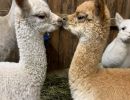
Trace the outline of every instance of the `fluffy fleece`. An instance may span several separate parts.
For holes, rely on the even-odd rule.
[[[102,60],[102,64],[106,67],[123,67],[125,68],[130,67],[130,19],[123,19],[117,12],[116,17],[116,23],[119,29],[119,32],[117,36],[107,47],[103,55]]]
[[[39,33],[48,31],[52,31],[58,28],[61,24],[61,19],[59,22],[59,17],[53,13],[51,11],[45,1],[41,0],[16,0],[17,6],[16,4],[15,13],[15,27],[17,40],[20,53],[20,59],[19,63],[1,62],[0,65],[0,100],[40,100],[40,95],[41,87],[45,79],[46,73],[47,64],[46,57],[46,52],[43,41],[43,35]]]
[[[128,69],[107,69],[103,68],[98,64],[100,63],[104,48],[106,44],[109,33],[110,23],[110,15],[108,10],[106,6],[105,8],[104,0],[93,0],[91,1],[87,1],[79,6],[74,14],[66,16],[68,18],[64,18],[65,22],[63,27],[79,37],[79,42],[77,47],[72,61],[70,66],[69,73],[69,82],[72,96],[74,100],[129,100],[130,96],[130,70]]]

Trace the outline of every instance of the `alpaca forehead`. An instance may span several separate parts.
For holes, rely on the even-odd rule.
[[[126,19],[128,20],[124,20],[121,24],[120,26],[127,26],[125,27],[130,28],[130,20]]]
[[[50,12],[50,9],[47,3],[43,0],[29,0],[29,3],[31,7],[33,12],[41,13],[46,12]]]
[[[93,11],[95,7],[94,6],[94,2],[92,1],[87,1],[77,7],[76,12],[92,12]]]

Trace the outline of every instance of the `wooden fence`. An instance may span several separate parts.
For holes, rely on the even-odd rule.
[[[4,16],[5,15],[7,14],[9,9],[10,9],[10,7],[12,0],[0,0],[0,15]]]
[[[74,53],[75,49],[77,45],[78,39],[67,31],[63,30],[65,29],[61,29],[56,31],[51,34],[51,38],[48,46],[47,47],[47,53],[48,63],[49,69],[54,69],[65,68],[69,66]],[[77,6],[87,0],[47,0],[48,3],[52,11],[59,14],[59,13],[64,14],[62,13],[67,14],[67,13],[69,14],[74,12]],[[106,2],[111,13],[111,16],[114,17],[116,12],[118,12],[125,18],[130,18],[130,0],[106,0]],[[10,3],[11,0],[0,0],[0,10],[8,10]],[[118,32],[116,27],[113,25],[112,24],[110,38],[109,37],[109,42],[116,36],[117,32]],[[1,6],[2,5],[4,6]]]
[[[72,35],[68,32],[62,29],[62,30],[55,32],[52,35],[50,46],[51,48],[48,49],[48,54],[49,60],[48,58],[49,64],[49,66],[52,68],[57,68],[55,67],[62,68],[67,67],[69,66],[74,53],[75,49],[77,45],[78,39],[74,36]],[[87,0],[48,0],[48,2],[52,11],[54,11],[56,13],[73,13],[78,5]],[[106,0],[106,2],[111,13],[111,16],[114,17],[116,12],[118,12],[125,18],[130,18],[130,0]],[[111,30],[110,38],[109,39],[109,43],[115,37],[117,33],[117,29],[116,27],[112,25]]]

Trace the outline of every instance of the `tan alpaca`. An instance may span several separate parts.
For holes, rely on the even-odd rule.
[[[72,61],[69,71],[69,82],[72,95],[73,99],[76,100],[130,100],[130,70],[128,69],[104,69],[99,66],[99,62],[101,61],[101,57],[109,34],[110,21],[110,17],[109,12],[103,0],[97,0],[93,1],[87,1],[79,6],[74,14],[70,15],[65,18],[64,19],[64,28],[70,31],[79,37],[79,42]]]

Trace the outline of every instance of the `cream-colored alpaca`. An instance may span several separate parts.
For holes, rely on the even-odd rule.
[[[104,3],[104,0],[94,0],[90,1],[87,1],[79,6],[74,14],[70,15],[66,18],[64,18],[65,22],[63,27],[79,37],[79,42],[72,61],[69,71],[69,82],[72,96],[74,100],[129,100],[130,98],[130,70],[128,69],[109,69],[101,68],[99,64],[100,63],[102,54],[108,37],[110,24],[110,17],[109,12],[107,8]]]
[[[17,61],[19,57],[18,58],[18,54],[17,49],[18,51],[17,45],[15,32],[14,21],[15,4],[15,0],[13,0],[12,3],[12,4],[11,8],[9,12],[6,16],[2,17],[0,17],[0,61]],[[15,55],[16,59],[13,58],[14,54],[16,55],[16,57]]]
[[[20,59],[19,63],[11,63],[1,62],[0,65],[0,100],[40,100],[40,93],[42,86],[43,83],[45,79],[46,73],[47,64],[46,57],[46,52],[43,41],[43,35],[39,33],[41,33],[50,32],[56,29],[60,26],[61,26],[61,20],[58,16],[51,12],[51,11],[45,1],[41,0],[15,0],[17,4],[16,6],[15,13],[15,27],[17,40],[20,53]]]

